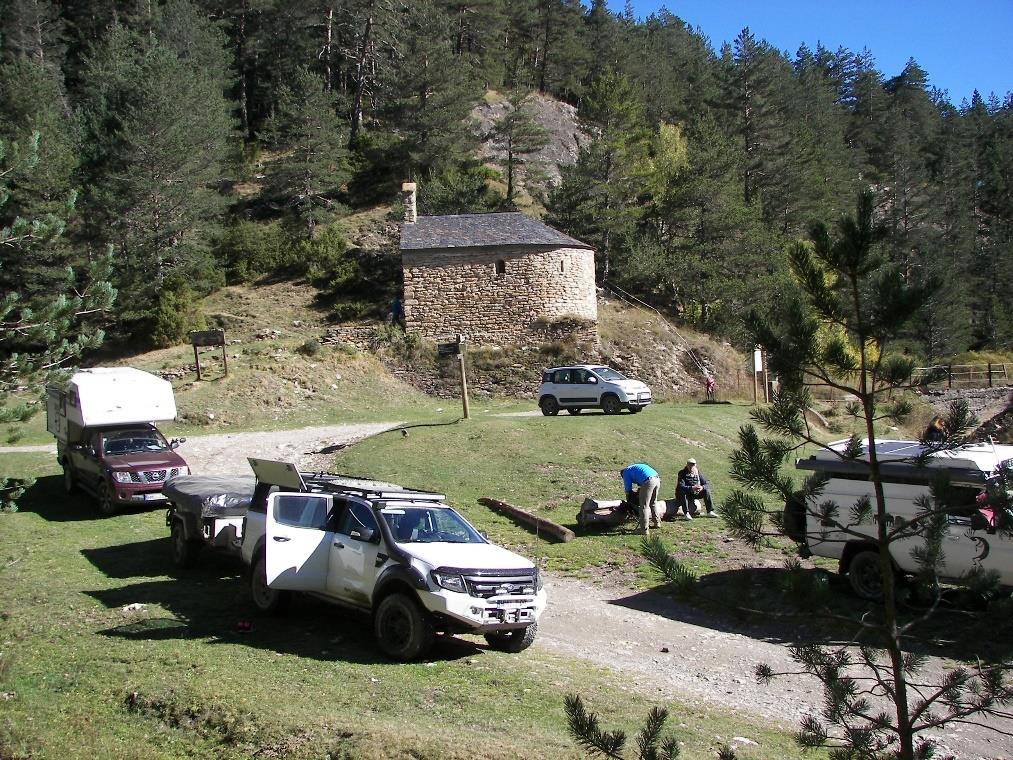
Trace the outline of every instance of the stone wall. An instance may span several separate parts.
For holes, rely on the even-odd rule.
[[[512,246],[499,249],[470,249],[402,251],[404,282],[404,307],[406,330],[432,340],[441,340],[461,333],[477,344],[528,344],[568,338],[582,342],[597,342],[597,311],[593,250],[577,248],[542,248]]]

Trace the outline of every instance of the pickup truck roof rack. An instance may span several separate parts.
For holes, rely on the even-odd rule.
[[[332,473],[299,471],[291,463],[253,458],[248,459],[260,486],[276,486],[285,490],[300,492],[355,494],[364,498],[404,502],[411,501],[440,502],[446,501],[446,494],[402,487],[395,484]]]
[[[389,483],[371,483],[358,478],[338,474],[301,472],[300,474],[309,492],[348,493],[379,500],[394,501],[430,501],[439,502],[446,501],[446,494],[397,486]]]

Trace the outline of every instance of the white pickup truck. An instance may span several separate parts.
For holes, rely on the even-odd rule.
[[[299,472],[291,463],[249,459],[257,479],[242,526],[235,526],[235,514],[220,517],[237,536],[230,541],[250,568],[251,596],[258,610],[280,613],[294,592],[306,592],[332,603],[369,611],[380,647],[390,658],[405,661],[421,658],[438,632],[483,634],[492,648],[518,653],[532,644],[547,599],[538,568],[528,560],[488,541],[447,503],[444,495],[327,474]],[[213,517],[203,532],[205,541],[213,544],[221,534]]]

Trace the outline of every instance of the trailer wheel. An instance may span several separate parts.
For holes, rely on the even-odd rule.
[[[66,494],[73,494],[77,489],[77,484],[72,467],[68,462],[63,462],[63,486]]]
[[[116,505],[113,499],[112,492],[108,484],[104,480],[99,483],[97,494],[97,505],[99,512],[103,515],[110,516],[116,513]]]
[[[497,650],[512,653],[518,653],[526,649],[534,642],[537,632],[537,623],[533,623],[522,629],[492,632],[485,634],[485,638],[490,647]]]
[[[424,654],[432,644],[435,635],[431,620],[414,599],[402,593],[393,593],[382,600],[375,613],[374,620],[374,631],[380,647],[387,656],[395,660],[405,662],[416,659]]]
[[[194,565],[201,547],[201,543],[187,539],[185,528],[181,520],[175,519],[172,524],[170,536],[173,562],[178,568],[188,568]]]
[[[262,553],[254,563],[251,575],[251,596],[254,604],[259,611],[270,614],[280,614],[290,605],[291,597],[289,592],[271,588],[267,583],[266,574],[266,556]]]
[[[879,562],[879,556],[877,552],[869,550],[862,550],[852,557],[848,567],[848,578],[851,586],[856,595],[865,600],[876,601],[882,598],[883,590],[883,579]]]

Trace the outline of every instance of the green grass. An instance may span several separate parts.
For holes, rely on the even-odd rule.
[[[243,758],[248,757],[449,758],[580,757],[565,730],[563,695],[577,691],[610,727],[635,733],[654,701],[618,685],[607,671],[534,649],[520,656],[489,652],[477,636],[439,644],[428,662],[400,666],[381,659],[372,640],[368,618],[306,599],[297,600],[288,618],[255,617],[236,562],[209,554],[190,574],[173,574],[162,511],[131,512],[100,520],[85,496],[65,497],[55,463],[49,455],[25,454],[0,459],[2,474],[33,474],[39,478],[18,513],[1,515],[0,585],[0,756],[6,758]],[[667,701],[677,718],[668,723],[683,743],[684,758],[713,757],[719,741],[747,735],[760,743],[739,753],[744,758],[776,758],[797,755],[788,736],[735,715]],[[481,434],[491,442],[509,436],[510,419],[491,417],[442,429],[448,436]],[[489,527],[524,544],[523,531],[493,522]],[[403,443],[417,445],[427,429],[415,428]],[[543,420],[523,418],[514,426],[543,425]],[[252,620],[250,633],[238,631],[240,620]]]
[[[576,530],[576,514],[585,496],[616,500],[624,495],[618,471],[630,462],[647,461],[661,473],[663,498],[674,498],[677,473],[689,457],[696,457],[718,501],[734,487],[728,473],[728,455],[735,444],[738,428],[748,421],[748,405],[658,404],[638,415],[607,416],[599,414],[517,417],[497,416],[497,410],[477,413],[473,419],[442,425],[409,428],[407,438],[397,430],[374,437],[342,452],[336,462],[337,471],[389,480],[416,487],[442,489],[455,506],[491,538],[529,555],[537,555],[549,569],[594,576],[601,568],[636,566],[640,541],[633,525],[599,533],[582,534],[566,544],[543,541],[508,518],[476,502],[481,496],[499,499]],[[662,534],[696,548],[689,565],[702,573],[718,569],[720,546],[716,541],[723,531],[721,520],[666,523]],[[770,555],[780,556],[781,548],[771,548]]]

